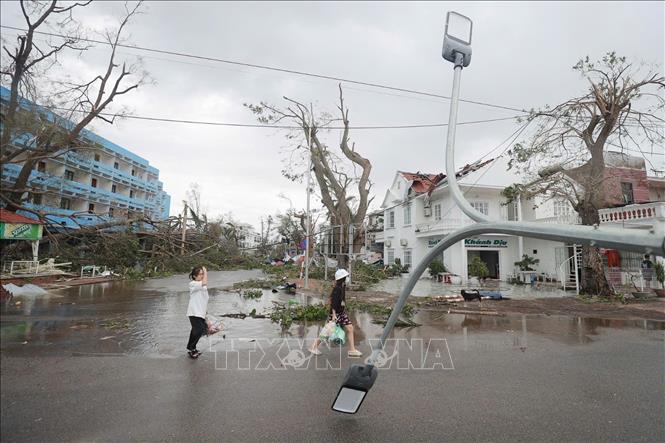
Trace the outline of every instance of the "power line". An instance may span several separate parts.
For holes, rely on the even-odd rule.
[[[230,60],[213,57],[203,56],[179,52],[156,49],[133,45],[129,45],[117,44],[118,47],[163,54],[197,59],[267,70],[291,74],[311,77],[348,83],[408,93],[413,94],[450,100],[451,96],[448,96],[405,88],[396,87],[375,83],[348,79],[344,78],[289,69]],[[460,102],[519,112],[526,112],[525,110],[512,107],[465,99],[459,99]],[[40,31],[34,31],[35,33],[48,36],[66,39],[70,37],[62,34],[52,33]],[[80,41],[100,44],[111,45],[109,42],[91,39],[79,38]],[[25,32],[28,30],[20,28],[4,25],[0,25],[1,28],[9,29],[17,31]]]
[[[258,128],[289,129],[296,130],[303,129],[299,126],[260,124],[253,124],[191,120],[165,118],[159,117],[132,115],[117,115],[113,113],[102,113],[97,114],[106,117],[116,117],[140,120],[165,122],[170,123],[197,124],[201,125]],[[391,129],[408,129],[423,128],[446,127],[448,123],[435,123],[431,124],[393,125],[382,125],[374,126],[370,125],[364,126],[349,126],[349,129],[360,130]],[[510,120],[521,117],[519,114],[515,116],[471,121],[456,123],[459,125],[465,125],[496,122]],[[42,106],[44,109],[72,112],[86,113],[89,111],[56,107]],[[346,129],[341,126],[326,126],[319,129]]]

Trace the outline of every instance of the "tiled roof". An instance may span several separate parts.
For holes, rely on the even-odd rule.
[[[0,208],[0,222],[9,223],[16,223],[39,224],[43,224],[39,221],[17,214],[14,212],[7,210],[3,208]]]

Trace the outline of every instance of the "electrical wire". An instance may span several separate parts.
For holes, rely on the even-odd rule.
[[[190,120],[145,116],[134,115],[130,114],[126,115],[102,112],[97,115],[108,117],[114,117],[150,121],[173,123],[193,124],[213,126],[243,127],[252,128],[263,128],[284,129],[299,130],[303,128],[299,126],[284,125],[237,123]],[[439,128],[448,126],[448,123],[434,123],[430,124],[392,125],[383,125],[349,126],[349,129],[360,130],[393,129]],[[511,120],[524,116],[520,115],[514,115],[516,116],[462,122],[456,123],[459,125],[468,125]],[[68,112],[88,113],[89,111],[56,107],[42,106],[43,108],[51,110],[58,110]],[[346,128],[340,126],[326,126],[319,129],[332,130],[342,130]]]
[[[117,43],[117,47],[120,47],[142,51],[210,61],[234,65],[266,70],[341,82],[407,93],[424,96],[450,100],[450,96],[381,84],[356,80],[333,76],[264,65],[230,60],[213,57],[196,55],[180,52],[164,50],[133,45],[126,45]],[[523,113],[528,111],[523,109],[473,100],[463,99],[459,99],[460,102],[484,106],[499,109],[515,111]],[[40,31],[33,31],[37,34],[66,39],[71,37],[61,34]],[[98,40],[82,38],[78,38],[79,41],[99,44],[112,45],[109,42]],[[17,31],[25,32],[28,30],[20,28],[4,25],[0,25],[0,28],[10,29]]]

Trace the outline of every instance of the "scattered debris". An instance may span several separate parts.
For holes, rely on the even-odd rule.
[[[14,296],[24,296],[39,295],[43,295],[47,294],[47,291],[40,287],[36,285],[32,284],[27,284],[22,286],[18,286],[12,283],[2,286],[5,290]]]

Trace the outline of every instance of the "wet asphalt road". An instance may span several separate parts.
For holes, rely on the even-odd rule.
[[[79,324],[84,313],[109,311],[97,323],[116,317],[127,305],[93,297],[95,309],[78,293],[43,304],[35,303],[30,310],[3,310],[3,335],[0,384],[2,441],[387,441],[665,441],[665,328],[662,322],[627,322],[612,320],[530,316],[504,317],[420,314],[421,328],[397,331],[395,339],[445,339],[444,368],[425,370],[384,368],[359,413],[351,417],[329,410],[347,367],[357,361],[339,356],[338,347],[326,351],[319,361],[324,369],[317,369],[313,359],[304,370],[282,366],[281,340],[271,344],[267,339],[280,338],[270,323],[238,323],[226,339],[215,336],[203,342],[204,356],[193,362],[182,355],[171,335],[162,340],[161,329],[178,323],[163,312],[155,316],[162,325],[147,335],[141,315],[126,333],[95,326],[88,329],[70,329]],[[142,300],[132,305],[139,310],[172,303],[180,310],[180,295],[171,292],[169,281],[152,281]],[[369,355],[369,341],[381,331],[363,314],[352,319],[362,328],[360,349]],[[314,338],[318,325],[294,326],[289,345],[298,346],[298,338]],[[77,308],[58,320],[43,321],[50,307],[70,305],[75,299]],[[107,347],[104,334],[118,335],[126,346]],[[259,339],[254,344],[239,340],[250,331]],[[27,322],[26,332],[16,332],[18,321]],[[244,302],[229,298],[225,301],[246,309]],[[31,341],[24,346],[16,342],[27,337]],[[30,324],[32,314],[42,319]],[[234,345],[237,353],[224,352]],[[141,338],[151,345],[140,345]]]

